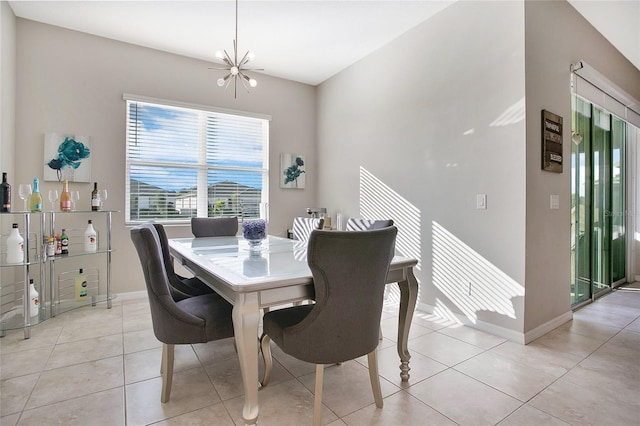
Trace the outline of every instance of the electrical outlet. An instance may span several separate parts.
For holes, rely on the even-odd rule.
[[[486,194],[477,194],[476,197],[476,209],[486,209],[487,207],[487,198]]]

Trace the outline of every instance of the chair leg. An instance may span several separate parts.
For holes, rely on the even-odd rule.
[[[260,348],[263,358],[265,366],[264,375],[263,379],[260,382],[261,388],[266,387],[270,381],[270,377],[272,368],[272,356],[270,348],[270,338],[267,334],[263,334],[260,339]]]
[[[321,422],[322,395],[323,386],[323,382],[324,364],[317,364],[316,367],[315,390],[314,405],[314,411],[313,426],[320,426]]]
[[[163,344],[161,367],[162,377],[162,385],[161,402],[165,403],[169,401],[172,384],[173,373],[174,359],[174,344]]]
[[[378,366],[377,357],[377,349],[375,349],[368,354],[368,364],[370,379],[376,405],[379,408],[383,408],[383,401],[381,392],[381,388],[379,378]]]

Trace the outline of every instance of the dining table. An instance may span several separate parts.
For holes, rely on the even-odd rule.
[[[242,415],[245,425],[257,424],[259,414],[258,393],[260,386],[258,374],[259,350],[258,333],[260,310],[313,299],[313,278],[306,259],[307,242],[269,235],[258,247],[253,247],[241,236],[194,238],[175,238],[169,240],[170,251],[175,263],[182,265],[233,305],[232,315],[235,338],[244,391],[244,403]],[[418,284],[412,269],[418,264],[416,259],[395,255],[391,262],[386,282],[398,285],[400,290],[397,349],[400,360],[400,376],[402,381],[409,381],[410,357],[407,344],[409,332],[418,294]]]

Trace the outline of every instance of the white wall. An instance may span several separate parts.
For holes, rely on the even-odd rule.
[[[15,128],[15,89],[16,67],[16,43],[15,30],[16,18],[12,10],[6,1],[0,1],[0,104],[1,108],[0,117],[0,171],[8,173],[8,180],[10,184],[14,182],[14,150]]]
[[[421,259],[417,276],[421,284],[420,307],[457,318],[463,322],[526,343],[571,318],[570,297],[569,214],[570,176],[567,163],[562,175],[541,171],[541,109],[546,109],[565,117],[564,141],[569,141],[570,117],[569,63],[582,58],[635,97],[639,98],[640,72],[629,63],[566,2],[525,2],[458,2],[396,40],[321,85],[318,91],[318,129],[320,182],[319,204],[352,216],[392,217],[400,227],[398,250]],[[476,194],[487,194],[487,210],[476,210]],[[549,210],[549,195],[560,194],[560,210]],[[565,159],[571,147],[565,142]],[[361,166],[368,172],[360,176]]]
[[[525,259],[525,203],[524,36],[523,5],[518,2],[463,2],[455,4],[318,87],[318,126],[320,185],[319,204],[351,216],[391,217],[399,227],[398,251],[421,259],[417,276],[421,286],[420,303],[426,307],[488,329],[497,326],[508,334],[522,332]],[[487,194],[487,210],[476,210],[476,194]]]
[[[16,50],[15,29],[16,17],[6,1],[0,1],[0,172],[7,172],[9,184],[14,184],[14,150],[15,128],[15,104]],[[5,283],[15,282],[18,271],[14,268],[0,268],[0,282]],[[11,228],[3,228],[1,232],[6,233]]]
[[[400,227],[398,250],[420,259],[417,275],[421,285],[420,305],[516,340],[526,341],[570,316],[569,295],[569,173],[555,174],[540,171],[540,109],[548,109],[569,119],[569,63],[582,58],[636,98],[640,98],[640,74],[564,1],[552,2],[458,2],[396,40],[319,86],[315,88],[261,75],[258,88],[236,100],[218,89],[208,63],[18,19],[2,4],[2,94],[16,74],[16,136],[7,138],[5,103],[2,112],[2,164],[15,139],[16,185],[42,175],[42,136],[45,131],[64,131],[91,135],[96,155],[102,159],[94,168],[95,180],[112,191],[107,204],[123,211],[125,115],[122,92],[271,114],[271,230],[283,235],[293,216],[304,214],[304,206],[326,206],[334,215],[338,210],[346,216],[392,217]],[[122,214],[114,222],[114,287],[117,292],[141,290],[144,283]],[[279,152],[305,153],[308,165],[307,188],[303,191],[278,189]],[[17,44],[17,60],[13,66],[5,60],[5,44]],[[476,194],[487,194],[487,210],[476,210]],[[549,194],[560,194],[560,210],[549,210]],[[170,236],[189,235],[187,226],[169,229]],[[91,185],[76,184],[87,195]],[[12,39],[11,23],[15,21],[17,35]],[[565,141],[569,139],[569,126],[565,126]]]
[[[316,194],[315,127],[315,87],[266,76],[258,76],[259,86],[249,94],[240,91],[237,99],[216,85],[217,73],[209,69],[210,63],[106,39],[17,18],[17,57],[16,164],[21,165],[16,171],[15,185],[43,175],[43,135],[47,132],[66,132],[91,136],[93,159],[93,180],[110,191],[106,207],[122,211],[114,217],[113,290],[118,293],[145,289],[137,255],[124,222],[125,148],[125,103],[122,99],[123,93],[127,93],[271,115],[270,138],[270,183],[271,233],[284,235],[294,216],[306,214],[304,208],[315,204]],[[281,152],[292,152],[307,155],[307,188],[303,190],[279,190],[279,157]],[[79,189],[83,195],[80,206],[89,209],[90,183],[71,183],[72,189]],[[169,237],[191,236],[188,225],[168,228]],[[44,181],[42,191],[60,185]]]
[[[534,337],[548,329],[545,325],[550,321],[549,327],[553,327],[553,320],[562,316],[570,304],[570,163],[570,110],[569,65],[579,60],[584,60],[636,99],[640,99],[640,71],[629,62],[569,4],[563,1],[545,2],[527,2],[525,4],[525,39],[527,87],[526,92],[527,130],[527,223],[525,325],[524,330]],[[541,132],[540,115],[543,108],[564,117],[564,157],[566,161],[562,175],[541,171]],[[560,210],[549,210],[549,198],[551,194],[560,194]]]

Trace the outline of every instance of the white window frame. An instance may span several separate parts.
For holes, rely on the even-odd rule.
[[[188,223],[191,217],[173,220],[151,217],[140,219],[131,219],[130,171],[132,166],[139,165],[162,167],[177,166],[181,168],[192,168],[197,170],[197,213],[195,217],[208,217],[208,172],[212,170],[222,170],[222,168],[207,164],[206,159],[207,150],[205,133],[206,121],[202,114],[199,129],[198,164],[174,163],[170,161],[138,161],[130,158],[129,149],[129,103],[133,102],[149,104],[153,104],[159,107],[178,108],[190,110],[197,113],[214,113],[253,118],[267,121],[266,126],[263,126],[263,168],[246,168],[238,167],[234,170],[245,171],[260,171],[262,175],[262,181],[260,215],[266,214],[264,206],[269,202],[269,124],[271,116],[189,103],[129,94],[125,93],[122,98],[125,102],[126,125],[125,192],[125,221],[127,225],[133,225],[153,220],[159,223],[177,224]]]

